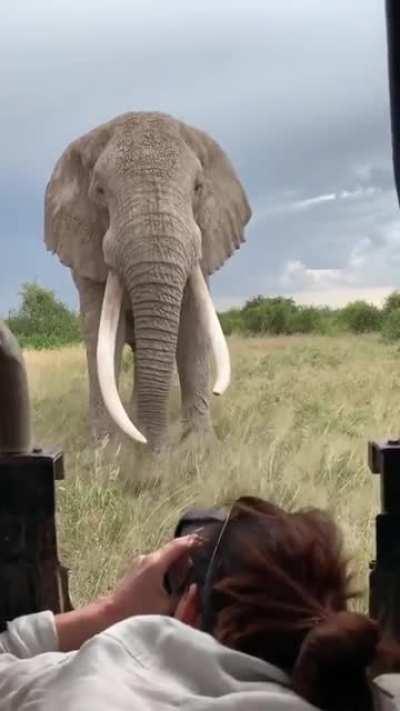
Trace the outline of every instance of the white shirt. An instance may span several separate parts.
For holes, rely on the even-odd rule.
[[[267,663],[223,646],[209,635],[194,629],[172,618],[159,616],[141,616],[124,620],[86,642],[77,652],[59,653],[53,614],[50,611],[16,619],[8,625],[8,630],[0,635],[0,711],[126,711],[179,709],[183,711],[311,711],[315,708],[301,699],[291,690],[289,677],[277,668]]]

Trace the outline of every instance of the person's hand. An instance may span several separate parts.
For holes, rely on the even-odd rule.
[[[137,558],[132,569],[120,582],[112,593],[96,600],[80,609],[67,612],[56,615],[55,622],[58,639],[58,647],[60,651],[69,651],[79,649],[84,642],[117,622],[134,615],[157,614],[173,615],[178,603],[177,599],[170,596],[164,587],[164,576],[172,565],[182,562],[183,566],[188,565],[191,549],[201,541],[198,537],[192,535],[175,539],[157,551]]]
[[[108,604],[109,612],[115,622],[134,615],[156,614],[167,615],[173,614],[178,600],[170,596],[164,586],[164,578],[171,566],[182,560],[183,565],[188,560],[192,548],[199,544],[199,539],[195,534],[174,539],[158,550],[149,554],[139,556],[133,564],[133,568],[129,571],[117,585],[116,589],[108,597]]]

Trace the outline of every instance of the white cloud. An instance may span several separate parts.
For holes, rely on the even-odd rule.
[[[333,201],[337,199],[336,193],[332,193],[328,194],[325,194],[303,200],[292,202],[288,207],[292,210],[306,209],[322,203],[329,202]]]
[[[293,291],[297,291],[329,288],[342,281],[342,270],[328,269],[312,269],[308,268],[299,260],[295,260],[287,263],[279,279],[280,286],[286,290]]]
[[[368,187],[364,187],[360,186],[351,190],[343,189],[337,192],[319,195],[302,200],[294,201],[288,205],[288,209],[296,211],[311,208],[318,205],[334,201],[363,199],[371,197],[382,191],[381,189],[370,184]]]
[[[269,216],[295,212],[301,212],[313,209],[329,203],[340,203],[344,201],[349,201],[366,200],[383,192],[380,187],[370,185],[366,187],[358,186],[352,189],[343,189],[333,192],[317,195],[302,199],[293,200],[293,194],[289,192],[287,194],[288,199],[279,201],[275,198],[274,203],[264,207],[261,204],[255,211],[253,222],[262,220]]]
[[[326,289],[322,290],[287,293],[287,297],[293,297],[297,304],[308,305],[338,307],[342,307],[351,302],[361,300],[374,304],[379,307],[382,306],[386,298],[391,292],[395,290],[395,286],[391,286],[370,288],[347,288],[343,287],[335,289]]]
[[[339,292],[342,292],[342,297],[347,299],[350,293],[373,294],[380,299],[390,291],[400,286],[400,220],[395,220],[378,229],[374,235],[366,236],[359,239],[351,250],[347,262],[341,269],[320,269],[310,268],[300,260],[288,261],[281,273],[278,282],[281,288],[287,292],[307,294],[307,299],[312,293],[320,304],[324,294],[333,293],[339,298]],[[365,298],[361,296],[356,298]]]

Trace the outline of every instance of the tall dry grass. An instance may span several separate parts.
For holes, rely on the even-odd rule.
[[[223,503],[245,492],[263,496],[291,508],[311,505],[329,508],[342,528],[361,587],[366,588],[369,559],[373,556],[373,525],[378,506],[377,482],[368,470],[366,460],[367,439],[397,434],[400,421],[400,350],[383,344],[375,337],[292,337],[268,339],[230,339],[233,367],[233,384],[225,396],[212,402],[212,415],[219,442],[195,450],[174,444],[155,466],[131,445],[116,452],[107,446],[94,452],[90,446],[87,416],[87,387],[84,354],[79,346],[50,352],[26,352],[32,399],[36,440],[45,445],[60,444],[65,450],[66,480],[58,485],[59,537],[63,561],[71,568],[71,591],[76,605],[107,589],[134,553],[151,549],[169,536],[180,512],[189,505]],[[178,419],[179,399],[177,391],[171,398],[171,420]],[[121,386],[124,397],[129,393],[129,371],[124,369]]]

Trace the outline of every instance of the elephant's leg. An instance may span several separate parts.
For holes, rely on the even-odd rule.
[[[79,293],[83,333],[86,347],[87,362],[89,383],[89,405],[91,432],[95,440],[101,440],[106,436],[114,433],[116,428],[104,405],[98,379],[96,357],[98,333],[105,285],[73,274],[74,281]],[[115,361],[115,369],[117,381],[119,376],[125,329],[125,317],[121,314],[118,330]]]
[[[182,408],[183,436],[185,437],[192,432],[198,432],[202,433],[213,432],[209,413],[210,385],[210,349],[209,338],[202,324],[198,304],[193,297],[191,288],[188,284],[185,289],[182,304],[177,351],[177,364],[181,390]]]

